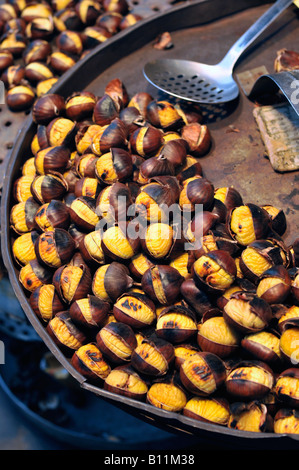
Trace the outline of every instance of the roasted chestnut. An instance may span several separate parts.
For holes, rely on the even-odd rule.
[[[74,92],[66,99],[65,104],[65,108],[66,116],[70,119],[74,121],[82,121],[91,117],[95,106],[96,100],[95,95],[86,91],[81,92]]]
[[[181,343],[189,340],[196,335],[197,331],[196,317],[193,311],[188,307],[181,305],[172,305],[174,306],[169,306],[162,309],[157,318],[156,326],[155,330],[158,337],[165,339],[173,344],[177,343]]]
[[[206,319],[204,316],[202,320],[198,325],[197,342],[201,350],[213,353],[221,358],[225,358],[234,354],[239,348],[241,338],[239,333],[229,325],[221,315],[217,315]]]
[[[40,320],[45,324],[49,322],[57,313],[64,310],[64,305],[57,293],[53,284],[42,284],[34,290],[31,294],[29,298],[29,303],[32,309]]]
[[[274,387],[274,392],[278,400],[280,401],[286,406],[297,408],[299,407],[298,383],[299,377],[299,370],[297,367],[293,367],[287,369],[280,373],[276,380]]]
[[[138,236],[134,234],[131,235],[130,231],[125,228],[122,223],[121,225],[114,225],[108,228],[104,232],[102,238],[102,248],[104,253],[110,258],[116,261],[125,261],[130,260],[133,256],[137,254],[139,246],[140,241]]]
[[[206,397],[212,394],[222,386],[226,378],[226,369],[224,363],[221,358],[214,354],[209,352],[200,352],[194,355],[182,362],[180,369],[180,377],[183,384],[188,391],[195,395]]]
[[[36,240],[39,234],[36,230],[32,230],[18,236],[13,242],[12,246],[12,250],[14,258],[21,266],[26,264],[30,261],[36,258],[34,246]]]
[[[113,307],[113,313],[115,318],[119,321],[129,325],[134,328],[141,328],[152,325],[156,319],[156,308],[154,302],[145,295],[145,294],[137,292],[131,292],[123,294],[118,298]]]
[[[61,95],[52,93],[40,97],[36,100],[33,106],[32,111],[32,117],[34,122],[39,124],[47,125],[54,119],[63,114],[65,110],[65,100]]]
[[[67,184],[62,175],[55,174],[46,174],[44,175],[37,175],[34,179],[31,185],[31,189],[33,196],[33,198],[41,204],[47,203],[54,199],[62,200],[67,191]]]
[[[275,265],[282,265],[283,261],[280,248],[268,240],[257,240],[247,245],[247,246],[242,252],[240,258],[240,268],[246,278],[253,282],[257,283],[260,279],[261,275],[270,268]]]
[[[127,129],[125,124],[117,116],[108,124],[104,126],[100,126],[96,124],[99,128],[98,132],[93,136],[92,142],[91,146],[92,152],[99,156],[106,154],[111,152],[111,148],[122,149],[126,150],[128,145],[127,136]]]
[[[246,361],[244,360],[231,369],[228,374],[225,381],[225,386],[228,394],[238,399],[257,400],[261,398],[271,391],[274,384],[274,375],[272,369],[265,363],[261,361]]]
[[[157,302],[163,305],[170,305],[175,302],[180,292],[180,287],[184,279],[176,269],[167,265],[153,265],[143,275],[141,281],[142,288],[147,295],[155,302]]]
[[[21,234],[28,232],[35,228],[36,228],[35,217],[36,213],[39,208],[39,205],[32,196],[25,200],[27,201],[20,202],[14,205],[13,206],[10,211],[10,224],[16,233]]]
[[[115,364],[121,364],[129,362],[133,351],[137,347],[137,342],[135,334],[132,328],[127,324],[119,321],[115,322],[111,321],[99,330],[96,336],[96,341],[100,349],[106,358],[111,362]]]
[[[236,239],[240,245],[245,246],[259,239],[265,239],[269,231],[270,220],[270,216],[266,210],[256,204],[249,203],[235,207],[229,212],[227,222],[228,229],[234,239]]]
[[[211,139],[211,135],[209,129],[206,124],[201,124],[197,122],[187,124],[181,128],[181,137],[187,141],[191,155],[197,157],[201,157],[205,155],[209,152],[211,145],[212,140]]]
[[[184,181],[182,190],[180,194],[179,202],[182,210],[190,211],[194,211],[196,205],[201,205],[202,210],[211,210],[214,199],[214,186],[210,181],[203,177],[199,176],[195,176]]]
[[[119,394],[139,401],[144,401],[148,390],[148,386],[145,380],[129,365],[122,365],[115,367],[111,370],[110,374],[106,377],[104,385],[104,389],[109,391],[113,393]]]
[[[279,434],[299,434],[299,415],[298,410],[289,408],[282,408],[274,415],[274,433]]]
[[[95,171],[96,175],[101,182],[107,184],[112,184],[116,182],[122,182],[129,178],[132,175],[133,169],[132,159],[129,153],[125,150],[120,148],[112,147],[110,151],[100,156],[97,160],[95,166]]]
[[[75,323],[84,327],[93,329],[98,328],[103,326],[108,316],[110,309],[110,304],[102,300],[95,296],[89,294],[87,297],[81,298],[76,300],[70,305],[69,310],[70,316]]]
[[[92,288],[93,294],[103,300],[107,301],[111,303],[114,302],[133,285],[133,281],[129,274],[128,268],[123,264],[117,262],[113,262],[99,267],[94,274],[92,282]]]
[[[271,432],[273,429],[273,421],[268,413],[266,405],[260,402],[256,401],[252,401],[248,403],[246,402],[240,402],[232,403],[230,407],[230,416],[229,420],[227,424],[230,429],[235,429],[244,431],[255,432]]]
[[[71,364],[81,375],[87,379],[92,383],[100,383],[102,384],[111,371],[111,367],[104,358],[102,353],[98,347],[95,343],[88,343],[81,346],[76,350],[74,352],[71,358]]]
[[[262,330],[268,326],[273,317],[271,308],[269,304],[254,293],[246,292],[237,292],[231,295],[223,310],[223,315],[228,324],[242,333],[254,333]]]
[[[271,364],[276,365],[280,365],[282,361],[282,357],[280,349],[280,338],[278,334],[274,331],[263,330],[258,332],[249,334],[242,338],[241,343],[242,348],[255,358],[261,361]]]
[[[50,336],[58,347],[69,357],[73,355],[74,351],[78,350],[86,341],[86,337],[84,333],[75,326],[70,317],[68,311],[63,311],[58,313],[47,323],[46,329]]]
[[[70,263],[67,265],[62,265],[54,272],[52,281],[60,297],[64,303],[69,304],[79,299],[84,298],[90,293],[91,287],[91,275],[89,269],[83,264],[78,266]]]
[[[165,100],[158,101],[154,100],[147,105],[147,118],[150,123],[157,128],[161,128],[166,131],[169,130],[174,130],[180,128],[184,123],[182,118],[175,106],[171,103]]]
[[[31,107],[35,99],[35,93],[32,88],[26,85],[17,85],[9,89],[6,95],[6,99],[7,105],[11,111],[25,111]]]
[[[193,267],[195,284],[197,282],[198,287],[210,292],[219,293],[223,292],[233,284],[237,272],[235,262],[231,255],[227,251],[221,250],[214,250],[203,255],[195,261]]]
[[[155,127],[151,126],[141,126],[133,132],[130,136],[130,145],[132,152],[146,158],[157,156],[163,144],[163,132]]]
[[[137,371],[143,374],[157,377],[165,375],[168,371],[174,359],[174,348],[172,344],[158,337],[154,333],[148,337],[145,337],[142,341],[133,351],[131,357],[131,364]]]
[[[78,228],[82,229],[83,231],[87,231],[94,230],[100,219],[96,212],[96,201],[94,197],[86,196],[79,196],[74,199],[71,203],[69,208],[70,216],[71,220],[76,224]]]
[[[22,285],[27,291],[32,292],[41,285],[50,283],[52,278],[52,272],[47,268],[41,265],[36,258],[21,267],[19,274],[19,280]]]
[[[280,265],[275,265],[268,269],[261,275],[257,288],[257,295],[265,300],[270,304],[276,304],[283,303],[291,291],[291,279],[289,275],[288,271],[284,266]]]
[[[210,398],[196,396],[189,399],[186,404],[183,410],[183,414],[188,417],[194,419],[208,423],[221,425],[223,426],[227,426],[229,421],[230,415],[230,409],[229,404],[227,400],[223,398],[209,397]]]
[[[173,412],[179,412],[183,410],[187,402],[187,394],[176,375],[178,373],[174,372],[174,373],[154,382],[150,387],[147,393],[147,397],[146,398],[147,402],[156,407],[165,410]]]
[[[40,263],[51,268],[57,268],[69,262],[74,254],[75,248],[75,242],[69,232],[64,229],[60,228],[55,228],[52,230],[48,230],[40,234],[35,242],[35,250],[37,258]]]

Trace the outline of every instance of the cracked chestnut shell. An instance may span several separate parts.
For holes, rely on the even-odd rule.
[[[43,284],[35,289],[31,294],[29,298],[29,302],[32,309],[35,313],[45,324],[49,322],[57,313],[64,310],[64,305],[57,293],[53,284]]]
[[[226,207],[228,211],[230,211],[234,208],[243,205],[243,200],[238,190],[236,190],[233,186],[229,186],[227,187],[222,187],[215,189],[215,192],[214,197],[222,202]]]
[[[284,407],[277,411],[274,417],[274,433],[281,434],[299,434],[299,413],[297,409],[286,408]]]
[[[237,292],[232,294],[229,300],[223,308],[223,315],[228,324],[242,333],[252,333],[260,331],[267,327],[270,323],[272,319],[272,311],[270,305],[265,301],[253,293],[245,292]]]
[[[86,341],[86,337],[84,333],[75,325],[71,319],[68,310],[59,312],[47,323],[46,329],[50,336],[53,340],[55,344],[59,347],[67,357],[71,357],[75,351],[79,349]]]
[[[170,305],[174,303],[179,295],[180,291],[180,287],[184,279],[178,271],[178,270],[167,265],[153,265],[142,275],[141,283],[143,291],[155,302],[157,302],[163,305]]]
[[[168,374],[160,380],[156,379],[154,383],[150,387],[147,393],[146,401],[152,405],[158,408],[169,411],[177,413],[183,410],[187,402],[187,396],[186,392],[181,384],[179,380],[178,374],[175,370],[174,372]]]
[[[157,336],[166,340],[173,344],[183,342],[189,340],[196,335],[197,331],[196,317],[192,310],[182,305],[173,305],[162,309],[157,318],[156,329],[155,329]]]
[[[69,207],[70,217],[73,223],[75,223],[78,228],[84,231],[89,231],[94,230],[100,219],[96,212],[96,202],[95,198],[88,196],[79,196],[74,199],[71,203]]]
[[[239,266],[244,276],[252,282],[254,283],[258,283],[262,274],[273,266],[278,265],[283,265],[283,260],[281,256],[281,251],[278,245],[274,245],[271,241],[265,240],[257,240],[247,245],[247,246],[242,252],[240,258],[240,262]]]
[[[236,239],[241,246],[245,246],[259,239],[265,239],[269,231],[270,221],[271,221],[270,216],[266,210],[256,204],[248,203],[235,207],[229,211],[227,218],[227,227],[229,232],[234,239]]]
[[[137,371],[143,374],[156,377],[165,375],[169,370],[174,359],[174,348],[172,344],[158,337],[154,333],[148,337],[145,337],[137,346],[132,353],[131,358],[131,364]]]
[[[156,308],[154,302],[146,295],[142,293],[136,292],[132,292],[128,293],[125,293],[120,296],[115,303],[113,307],[113,313],[116,319],[119,321],[129,325],[134,328],[141,328],[152,325],[156,319]]]
[[[92,288],[93,294],[103,300],[107,301],[111,303],[116,301],[122,294],[132,287],[133,281],[130,275],[128,268],[124,264],[116,262],[112,262],[112,263],[101,266],[96,270],[93,276],[92,283]]]
[[[94,329],[103,326],[103,325],[107,318],[110,310],[110,304],[104,301],[93,295],[88,294],[87,296],[76,300],[70,305],[69,310],[70,316],[75,323],[82,326],[82,327]]]
[[[14,205],[13,206],[10,211],[10,224],[11,228],[13,228],[16,233],[20,235],[28,232],[36,228],[35,217],[36,213],[39,208],[39,204],[35,201],[33,197],[29,197],[26,201],[20,202]]]
[[[142,126],[135,130],[130,136],[129,140],[130,146],[132,153],[140,155],[141,157],[148,158],[156,156],[159,152],[163,144],[163,132],[155,127],[149,126]]]
[[[38,202],[42,204],[49,202],[54,199],[58,199],[60,200],[64,197],[67,192],[68,188],[67,183],[61,174],[46,174],[44,175],[37,175],[32,182],[31,186],[31,190],[34,199]]]
[[[99,383],[102,385],[104,381],[111,371],[111,367],[104,358],[102,353],[98,347],[95,343],[88,343],[79,347],[73,354],[71,358],[71,363],[76,370],[83,376],[92,383],[98,384]]]
[[[101,351],[108,360],[115,364],[121,364],[129,362],[133,351],[137,345],[137,340],[134,331],[128,324],[118,321],[111,321],[100,329],[96,336],[96,341]]]
[[[182,126],[184,122],[181,116],[175,106],[171,103],[165,100],[154,100],[148,104],[146,109],[147,115],[147,119],[152,125],[165,131],[174,130],[178,129]]]
[[[130,234],[130,229],[127,225],[127,228],[123,226],[123,223],[118,225],[114,225],[108,228],[104,232],[102,236],[102,240],[101,244],[103,252],[112,260],[121,262],[130,260],[133,256],[137,254],[139,248],[140,242],[138,235],[134,233]]]
[[[242,338],[241,343],[242,348],[255,358],[266,363],[274,365],[280,365],[282,361],[282,357],[280,349],[280,337],[277,332],[273,331],[262,330],[262,331],[250,334]]]
[[[299,369],[296,367],[292,367],[287,369],[280,373],[276,380],[274,387],[274,392],[278,400],[288,407],[293,408],[299,408],[299,392],[298,394],[299,386]]]
[[[195,282],[199,287],[208,292],[221,293],[223,292],[232,285],[236,277],[237,271],[235,262],[231,255],[226,250],[213,250],[199,257],[195,262],[193,266],[194,278]]]
[[[175,228],[167,223],[156,222],[154,223],[150,223],[140,238],[140,242],[144,253],[148,255],[151,258],[156,260],[161,259],[167,259],[170,255],[175,247],[176,241],[176,237]]]
[[[66,205],[63,201],[53,199],[53,200],[40,206],[36,213],[35,217],[35,221],[40,230],[43,231],[54,230],[55,228],[59,228],[67,230],[69,226],[70,222],[70,218],[68,209]]]
[[[276,304],[283,303],[290,293],[291,291],[291,279],[289,275],[288,270],[282,265],[275,265],[270,268],[264,272],[260,278],[257,288],[257,295],[262,298],[270,304]]]
[[[225,358],[235,353],[239,349],[240,341],[240,334],[228,324],[223,317],[217,315],[210,318],[203,317],[202,321],[198,325],[197,342],[201,350],[213,353],[221,358]]]
[[[260,399],[272,390],[274,383],[274,375],[272,370],[266,363],[257,360],[249,361],[244,360],[231,369],[226,378],[225,383],[226,390],[229,395],[239,399],[254,400]]]
[[[54,273],[52,281],[60,297],[66,304],[70,304],[77,300],[85,297],[89,294],[91,286],[91,274],[88,268],[83,264],[79,265],[75,265],[70,263],[71,264],[60,266]]]
[[[257,401],[252,401],[248,403],[244,402],[239,402],[231,404],[230,409],[230,416],[229,420],[227,424],[230,429],[237,429],[242,431],[257,432],[264,432],[273,430],[273,421],[269,415],[266,405]]]
[[[183,362],[180,368],[180,377],[183,384],[188,391],[197,396],[201,396],[205,397],[210,395],[217,391],[221,387],[225,380],[226,376],[226,369],[224,363],[221,358],[214,354],[209,352],[199,352]]]
[[[68,263],[71,259],[75,251],[76,246],[74,240],[67,230],[60,228],[54,228],[53,230],[49,230],[44,232],[40,234],[35,242],[35,250],[36,256],[40,263],[50,268],[58,268],[64,264]]]
[[[228,401],[224,398],[220,398],[210,397],[209,398],[196,396],[189,399],[186,404],[183,410],[183,415],[203,422],[225,426],[227,426],[229,421],[230,415],[230,409]]]
[[[91,148],[94,153],[99,156],[109,153],[111,148],[120,149],[126,149],[128,145],[127,134],[127,130],[126,126],[123,121],[116,117],[108,124],[104,126],[98,126],[99,128],[98,132],[93,136]]]
[[[135,279],[140,280],[147,269],[148,269],[155,264],[153,260],[152,260],[147,256],[144,253],[140,252],[133,256],[128,267],[132,275]]]
[[[12,247],[13,256],[17,263],[21,266],[26,264],[30,261],[36,258],[34,246],[35,242],[39,235],[39,233],[35,230],[19,235],[13,242]]]
[[[140,191],[136,198],[135,203],[136,210],[140,216],[151,222],[166,222],[169,216],[168,211],[169,207],[176,202],[175,200],[174,193],[169,185],[163,185],[156,182],[152,182],[143,186]]]
[[[210,181],[205,178],[201,176],[195,176],[184,181],[182,190],[180,194],[179,203],[182,210],[190,211],[194,211],[196,205],[202,205],[202,210],[210,210],[212,206],[214,199],[214,185]]]
[[[207,125],[201,124],[198,122],[194,122],[185,125],[181,130],[181,137],[187,141],[191,155],[197,157],[201,157],[207,154],[210,149],[211,145],[211,135],[209,129]]]
[[[41,149],[35,154],[34,161],[36,170],[39,175],[50,174],[63,173],[67,168],[69,164],[70,155],[70,151],[67,147],[58,145],[56,146],[52,146]]]
[[[108,376],[106,377],[104,385],[104,389],[117,394],[140,401],[145,401],[148,388],[146,381],[129,365],[125,364],[113,368]]]
[[[126,180],[131,176],[133,171],[133,167],[132,158],[129,152],[123,149],[115,147],[110,147],[109,151],[101,155],[96,162],[95,169],[95,173],[97,178],[103,183],[108,184],[112,184],[118,182],[122,182]]]
[[[23,265],[19,272],[19,281],[27,291],[32,292],[41,285],[50,283],[52,278],[52,272],[47,268],[41,265],[36,258]]]

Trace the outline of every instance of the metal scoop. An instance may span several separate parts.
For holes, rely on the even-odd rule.
[[[278,0],[238,39],[219,63],[214,65],[209,65],[187,60],[165,59],[155,60],[146,64],[143,71],[145,78],[153,85],[157,88],[177,98],[199,103],[216,104],[223,103],[234,100],[239,94],[239,88],[232,75],[235,64],[241,55],[284,10],[292,4],[293,0]]]

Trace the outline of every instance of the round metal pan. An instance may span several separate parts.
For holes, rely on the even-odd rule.
[[[142,69],[145,62],[163,54],[168,57],[178,57],[210,63],[215,63],[222,58],[229,47],[268,7],[261,1],[239,1],[201,0],[174,7],[166,12],[142,21],[128,30],[117,35],[91,52],[55,85],[54,91],[66,96],[75,91],[86,89],[100,96],[109,80],[118,77],[123,81],[130,95],[138,91],[149,91],[154,97],[158,95],[143,78]],[[215,185],[232,185],[239,189],[245,201],[260,204],[270,203],[285,210],[288,218],[287,241],[291,242],[299,227],[296,212],[299,206],[296,202],[298,174],[276,174],[265,157],[263,144],[252,115],[253,105],[242,93],[240,98],[229,106],[203,110],[212,134],[213,144],[210,153],[201,160],[204,173]],[[121,397],[91,385],[76,371],[50,338],[29,306],[27,297],[18,280],[18,271],[11,254],[9,214],[12,203],[11,188],[20,168],[35,131],[35,125],[29,116],[20,132],[7,165],[3,182],[1,220],[1,244],[3,260],[11,283],[24,312],[39,335],[53,354],[78,382],[86,389],[135,416],[165,430],[200,437],[217,442],[233,444],[247,448],[298,448],[299,435],[288,435],[245,432],[199,422],[178,414],[164,411],[147,404]],[[296,44],[296,16],[291,7],[260,40],[259,44],[251,49],[238,67],[240,72],[263,64],[271,70],[277,49],[282,47],[291,48]],[[174,47],[168,51],[158,51],[153,48],[153,41],[163,31],[171,31]]]

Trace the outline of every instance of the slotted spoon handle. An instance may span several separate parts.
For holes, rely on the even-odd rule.
[[[238,40],[237,40],[227,53],[219,64],[224,68],[232,71],[236,62],[241,55],[262,33],[284,10],[293,3],[293,0],[278,0],[245,32]]]

